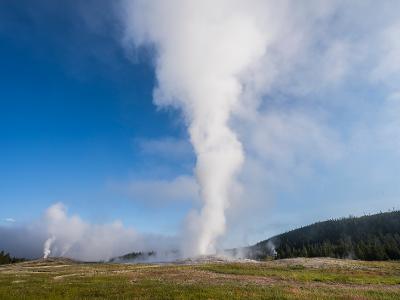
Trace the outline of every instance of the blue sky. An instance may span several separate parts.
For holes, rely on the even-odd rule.
[[[99,36],[87,29],[82,30],[73,24],[80,19],[72,4],[64,4],[71,7],[72,13],[68,15],[58,6],[44,2],[35,11],[28,2],[16,4],[6,3],[1,4],[0,90],[1,96],[1,145],[0,149],[1,183],[2,219],[11,216],[19,222],[26,222],[40,216],[46,207],[57,201],[65,202],[71,211],[98,222],[121,219],[127,224],[146,230],[167,231],[173,229],[186,208],[163,208],[163,212],[113,192],[109,186],[108,181],[127,180],[131,177],[157,178],[171,174],[153,174],[148,170],[159,165],[158,158],[139,153],[138,139],[156,139],[163,136],[180,137],[184,135],[184,131],[176,113],[169,111],[158,111],[152,103],[152,91],[154,83],[154,74],[150,63],[140,58],[133,64],[112,36],[112,29]],[[163,173],[177,172],[181,169],[178,163],[174,168]]]
[[[58,1],[0,1],[0,163],[0,226],[21,226],[35,221],[54,203],[63,202],[70,214],[78,214],[85,222],[100,224],[119,220],[138,231],[170,235],[178,233],[187,213],[194,207],[199,207],[193,175],[195,160],[181,112],[175,109],[157,107],[153,102],[153,90],[157,83],[153,49],[143,47],[129,52],[121,41],[121,26],[113,12],[114,7],[108,1]],[[328,218],[399,209],[400,131],[398,119],[400,111],[398,86],[400,64],[383,61],[400,48],[382,47],[363,54],[366,45],[372,45],[392,24],[390,10],[384,23],[379,17],[369,25],[356,20],[374,11],[364,8],[355,16],[340,15],[330,20],[336,25],[322,36],[315,32],[316,40],[301,49],[308,53],[298,60],[293,68],[283,65],[285,71],[276,75],[273,83],[269,82],[256,115],[246,124],[237,119],[232,120],[248,156],[240,177],[246,197],[227,214],[229,227],[226,244],[246,244],[292,228]],[[341,29],[349,18],[360,26],[345,32]],[[334,38],[337,45],[325,51],[324,41],[328,45]],[[365,38],[373,27],[376,40]],[[324,65],[331,58],[335,67]]]

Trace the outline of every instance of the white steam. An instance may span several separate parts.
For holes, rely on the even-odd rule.
[[[106,224],[92,224],[85,221],[76,215],[68,216],[66,207],[61,203],[56,203],[47,209],[42,222],[37,230],[46,232],[47,238],[43,245],[44,250],[43,257],[54,256],[64,256],[85,261],[92,261],[107,260],[111,258],[135,251],[150,251],[156,248],[160,251],[169,249],[173,249],[174,241],[168,238],[141,235],[131,228],[127,228],[119,221]]]
[[[148,45],[154,51],[157,86],[153,94],[156,105],[177,108],[183,112],[194,149],[197,156],[196,177],[199,184],[203,206],[200,212],[191,213],[188,220],[184,251],[186,255],[206,254],[216,250],[218,239],[226,230],[226,208],[232,203],[238,212],[236,220],[228,219],[233,224],[246,219],[242,207],[249,211],[251,222],[257,214],[250,202],[260,198],[264,203],[267,186],[273,186],[278,181],[284,182],[295,173],[303,174],[316,161],[329,162],[342,156],[342,141],[335,131],[342,130],[331,125],[329,118],[337,115],[336,104],[344,110],[358,108],[366,104],[360,95],[352,95],[352,101],[347,101],[345,97],[331,95],[332,91],[353,90],[349,83],[356,79],[367,84],[380,81],[397,90],[398,74],[399,26],[397,13],[399,4],[395,1],[388,1],[383,9],[377,9],[374,1],[361,1],[229,0],[123,0],[124,44],[128,50]],[[237,201],[233,183],[244,162],[244,190],[249,199],[245,202]],[[265,220],[265,210],[257,209],[261,218]],[[249,154],[245,160],[243,147]]]
[[[51,253],[51,247],[55,239],[55,237],[51,237],[47,239],[44,244],[43,257],[44,259],[48,258]]]
[[[199,184],[203,207],[199,213],[192,213],[189,218],[187,238],[183,250],[186,255],[215,253],[217,238],[225,232],[225,210],[228,206],[234,180],[244,161],[244,155],[241,143],[229,125],[230,118],[234,110],[239,106],[244,83],[243,74],[263,57],[268,39],[267,31],[263,30],[264,16],[259,13],[262,1],[180,1],[126,1],[126,43],[133,41],[135,46],[150,44],[156,46],[157,55],[156,62],[156,70],[158,86],[154,94],[156,104],[162,106],[172,106],[181,109],[188,123],[190,138],[197,156],[196,175]]]

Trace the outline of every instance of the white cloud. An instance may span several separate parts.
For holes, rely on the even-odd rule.
[[[176,249],[177,242],[176,238],[154,235],[147,235],[138,233],[132,228],[123,227],[123,223],[117,220],[111,223],[99,224],[93,224],[83,220],[77,215],[68,215],[66,207],[61,203],[56,203],[48,208],[41,219],[26,225],[14,227],[0,227],[0,233],[2,237],[0,240],[0,248],[5,250],[16,256],[32,258],[42,257],[44,251],[49,250],[51,256],[64,256],[80,260],[89,261],[107,260],[110,258],[135,251],[147,251],[156,250],[161,252],[163,251]],[[45,246],[50,248],[45,249]]]
[[[381,104],[378,109],[372,112],[373,120],[368,119],[360,121],[352,130],[352,137],[349,146],[353,152],[375,152],[381,150],[387,152],[400,154],[400,93],[396,92],[392,92]]]
[[[372,73],[372,79],[383,81],[381,82],[389,81],[389,85],[393,85],[394,89],[398,87],[398,80],[400,77],[400,38],[399,40],[400,32],[400,22],[391,25],[387,28],[384,28],[379,34],[377,38],[378,48],[379,53],[378,58],[378,63]]]
[[[4,221],[10,223],[14,223],[17,221],[13,218],[5,218]]]
[[[241,122],[239,127],[240,137],[246,146],[246,161],[240,178],[243,185],[243,194],[246,199],[243,203],[241,201],[235,202],[239,213],[245,210],[256,210],[264,202],[267,207],[274,198],[273,193],[281,189],[289,189],[294,182],[298,182],[315,174],[314,168],[318,166],[332,166],[345,155],[346,147],[343,140],[337,132],[327,124],[326,120],[317,114],[295,109],[288,110],[276,109],[271,109],[265,112],[258,113],[255,118],[245,123]]]
[[[334,131],[318,119],[316,115],[312,115],[296,111],[285,111],[273,109],[261,114],[248,125],[246,132],[253,132],[248,136],[244,135],[243,138],[246,142],[246,146],[252,157],[265,162],[272,166],[278,166],[279,168],[292,169],[302,162],[311,162],[316,160],[331,161],[340,157],[341,147],[337,136]]]
[[[378,125],[377,133],[378,137],[380,143],[385,144],[390,148],[399,154],[400,154],[400,92],[396,92],[398,93],[393,93],[389,96],[384,104],[383,114],[382,118],[381,125]],[[400,50],[399,53],[400,56]]]
[[[319,175],[315,168],[322,166],[325,167],[332,166],[342,159],[346,152],[346,146],[337,132],[328,125],[326,120],[319,114],[293,109],[270,109],[258,114],[251,120],[245,123],[236,124],[240,133],[240,137],[246,148],[246,161],[240,177],[241,186],[233,198],[227,213],[228,225],[228,235],[223,244],[228,247],[255,242],[264,234],[268,234],[277,229],[268,228],[273,220],[277,221],[290,211],[280,212],[278,216],[273,215],[273,208],[279,199],[279,191],[295,189],[302,182]],[[298,223],[298,220],[291,220]]]

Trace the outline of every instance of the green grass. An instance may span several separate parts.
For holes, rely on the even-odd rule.
[[[203,270],[224,274],[246,275],[270,277],[277,278],[283,280],[288,280],[304,282],[319,282],[332,283],[355,284],[361,284],[365,285],[372,284],[378,284],[395,285],[400,284],[400,272],[395,273],[388,270],[385,271],[387,272],[366,270],[355,270],[335,268],[325,269],[316,269],[306,268],[303,266],[297,266],[274,267],[251,264],[215,264],[211,265],[207,265],[202,267]]]
[[[228,263],[193,265],[129,265],[107,264],[80,264],[51,262],[47,264],[37,263],[25,263],[0,267],[0,299],[400,299],[400,271],[398,262],[370,263],[350,261],[344,265],[334,265],[311,267],[297,263],[281,264],[277,261],[256,264]]]

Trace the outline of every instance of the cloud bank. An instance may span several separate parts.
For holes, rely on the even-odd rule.
[[[11,253],[13,256],[31,258],[36,258],[54,256],[63,256],[85,261],[96,261],[105,260],[135,251],[150,251],[157,249],[159,252],[176,249],[177,242],[175,238],[170,238],[162,236],[139,234],[134,229],[125,227],[119,220],[112,223],[100,224],[95,224],[89,223],[83,220],[77,215],[68,215],[66,207],[61,203],[56,203],[48,208],[41,219],[25,225],[6,227],[0,227],[0,248]]]

